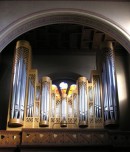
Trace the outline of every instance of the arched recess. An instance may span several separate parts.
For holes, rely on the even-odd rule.
[[[24,33],[25,33],[30,30],[34,29],[38,27],[44,26],[52,24],[69,23],[82,25],[91,27],[95,29],[99,30],[109,35],[119,42],[130,54],[130,37],[128,33],[122,28],[111,20],[99,14],[83,10],[75,9],[52,9],[54,10],[49,10],[37,12],[28,15],[21,18],[5,28],[2,32],[1,30],[0,39],[0,52],[12,41],[19,36]]]
[[[60,90],[59,84],[62,82],[66,82],[68,85],[68,89],[69,89],[70,85],[72,84],[76,84],[76,81],[79,80],[77,79],[83,75],[77,74],[79,73],[67,72],[57,72],[55,73],[51,73],[48,75],[51,79],[53,84],[55,84],[58,88]],[[70,91],[68,90],[66,90],[68,91]]]
[[[51,81],[55,81],[54,82],[60,79],[64,80],[69,79],[71,80],[69,81],[75,81],[76,83],[76,81],[81,75],[77,73],[69,72],[59,72],[55,73],[50,73],[48,76],[53,80]]]

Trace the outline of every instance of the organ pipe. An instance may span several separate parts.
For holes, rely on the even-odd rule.
[[[61,127],[67,127],[67,94],[62,94],[61,108]]]
[[[87,127],[88,125],[88,108],[87,93],[87,81],[86,77],[80,77],[78,80],[78,95],[79,109],[79,127]]]
[[[31,62],[31,47],[29,43],[27,41],[21,40],[16,43],[16,47],[15,52],[13,66],[12,73],[11,90],[10,94],[9,111],[10,111],[8,117],[8,126],[11,127],[16,126],[14,127],[19,127],[23,125],[24,115],[24,107],[26,100],[26,89],[28,74],[29,68],[30,70]]]
[[[34,96],[35,92],[33,83],[30,77],[29,79],[28,91],[28,95],[27,106],[27,110],[26,117],[33,117],[33,112],[34,108],[33,110],[34,104]]]
[[[42,77],[42,90],[41,97],[40,112],[40,127],[48,127],[49,125],[49,120],[50,110],[49,112],[50,108],[51,94],[51,79],[48,77]]]
[[[40,108],[41,94],[41,87],[40,83],[37,82],[36,87],[36,91],[35,100],[35,104],[34,109],[35,107],[34,113],[35,117],[39,117],[40,112]]]
[[[103,54],[102,65],[102,87],[104,107],[104,118],[105,126],[117,126],[118,124],[118,103],[117,86],[116,77],[115,60],[115,56],[112,44],[112,42],[107,42],[102,50]]]
[[[52,85],[51,98],[51,115],[50,113],[51,117],[55,117],[55,113],[56,105],[56,92],[57,88],[56,85]]]
[[[78,115],[78,104],[77,95],[77,91],[74,91],[73,94],[73,106],[74,110],[73,108],[74,113],[74,117],[77,117]]]
[[[100,83],[100,79],[99,75],[95,75],[97,76],[94,76],[94,80],[95,78],[94,83],[93,89],[94,93],[94,104],[95,114],[95,118],[101,118],[102,117],[101,102],[101,94]]]

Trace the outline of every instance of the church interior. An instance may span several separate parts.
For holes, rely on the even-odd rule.
[[[0,138],[0,151],[4,152],[25,152],[30,151],[34,152],[53,151],[69,151],[87,151],[91,152],[102,151],[106,152],[115,151],[129,151],[130,147],[130,119],[129,115],[130,103],[130,84],[130,57],[129,50],[110,34],[104,31],[85,24],[70,22],[68,18],[68,22],[56,22],[52,24],[43,25],[20,34],[7,44],[0,53]]]

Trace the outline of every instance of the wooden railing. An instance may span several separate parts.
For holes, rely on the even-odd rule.
[[[124,147],[129,147],[130,149],[130,132],[112,131],[105,130],[101,129],[96,130],[94,129],[24,129],[20,132],[21,131],[0,131],[0,147],[11,147],[30,146],[40,145],[41,146],[53,146],[53,145],[57,146],[61,145],[59,146],[94,146],[92,145],[99,146],[105,146]]]

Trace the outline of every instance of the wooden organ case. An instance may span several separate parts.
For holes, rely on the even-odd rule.
[[[14,58],[14,62],[12,72],[11,91],[10,95],[8,115],[7,124],[7,131],[17,131],[22,132],[22,145],[31,145],[35,144],[40,145],[44,145],[48,144],[53,145],[57,144],[70,145],[91,145],[97,142],[97,139],[105,145],[107,142],[107,138],[108,136],[104,129],[105,126],[115,125],[116,127],[118,124],[118,105],[116,85],[115,71],[113,49],[112,47],[107,44],[102,51],[103,55],[97,70],[92,70],[91,73],[90,80],[83,76],[78,79],[73,90],[70,86],[70,93],[69,95],[64,91],[60,94],[57,87],[52,82],[51,78],[47,76],[42,77],[41,81],[38,80],[38,73],[37,69],[32,69],[31,62],[31,47],[28,41],[17,41],[16,48]],[[110,99],[110,94],[111,96],[111,102]]]

